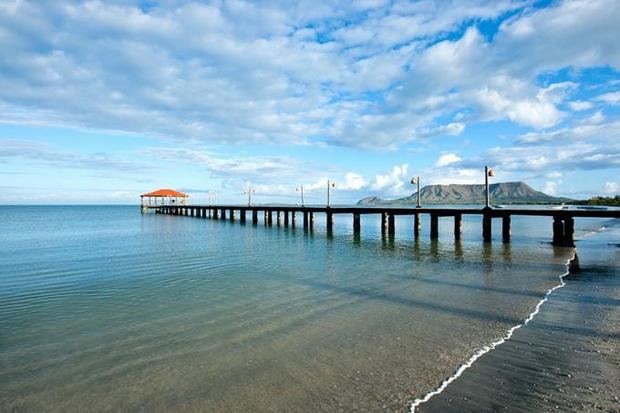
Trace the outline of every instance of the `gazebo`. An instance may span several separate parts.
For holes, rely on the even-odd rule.
[[[172,205],[186,205],[187,200],[189,197],[189,195],[170,189],[160,189],[155,191],[143,194],[140,195],[141,201],[141,207],[146,208],[151,206]]]

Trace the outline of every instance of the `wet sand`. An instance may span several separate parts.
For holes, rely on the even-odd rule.
[[[539,314],[526,326],[516,331],[510,340],[483,356],[442,392],[416,408],[414,412],[466,412],[497,411],[524,412],[537,411],[588,412],[593,411],[620,412],[620,248],[605,239],[577,249],[580,271],[573,270],[565,278],[566,286],[555,291],[543,305]]]

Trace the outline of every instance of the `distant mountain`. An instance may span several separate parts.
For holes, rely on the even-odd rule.
[[[429,185],[422,188],[420,192],[422,204],[485,204],[485,186],[481,184],[464,185],[456,184],[448,185]],[[523,182],[508,182],[502,183],[490,184],[490,198],[492,204],[552,204],[572,201],[571,199],[554,197],[535,190]],[[417,201],[417,192],[407,197],[391,200],[386,200],[376,197],[368,197],[358,201],[358,205],[385,205],[390,204],[415,205]]]

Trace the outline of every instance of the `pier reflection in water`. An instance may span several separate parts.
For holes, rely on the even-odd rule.
[[[235,220],[188,219],[162,214],[137,215],[131,207],[0,208],[5,256],[0,282],[0,404],[8,409],[68,411],[87,405],[94,410],[235,410],[270,411],[355,409],[364,410],[405,409],[411,399],[433,388],[472,352],[495,339],[528,314],[547,289],[556,284],[570,250],[556,256],[547,239],[547,227],[513,219],[515,225],[530,225],[527,240],[514,236],[511,245],[479,241],[480,218],[463,216],[463,239],[453,242],[451,225],[439,224],[439,240],[413,236],[414,217],[395,217],[395,233],[382,238],[381,220],[364,217],[361,232],[354,231],[351,220],[336,220],[330,232],[322,219],[309,228],[242,225],[239,214]]]

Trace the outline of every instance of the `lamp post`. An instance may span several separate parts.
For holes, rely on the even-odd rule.
[[[248,195],[248,207],[251,206],[252,200],[252,194],[255,193],[255,189],[251,187],[248,187],[247,191],[243,191],[245,192],[243,193]]]
[[[417,204],[416,208],[421,208],[421,203],[420,184],[420,178],[418,175],[417,177],[413,177],[410,182],[414,185],[417,185]]]
[[[330,188],[334,188],[336,184],[328,179],[327,182],[327,207],[330,207]]]
[[[302,186],[296,188],[296,191],[301,193],[301,206],[304,207],[304,192],[303,185],[300,185]]]
[[[490,208],[490,200],[489,181],[489,177],[494,177],[495,173],[493,169],[492,169],[487,166],[485,166],[485,185],[486,199],[485,208]]]

